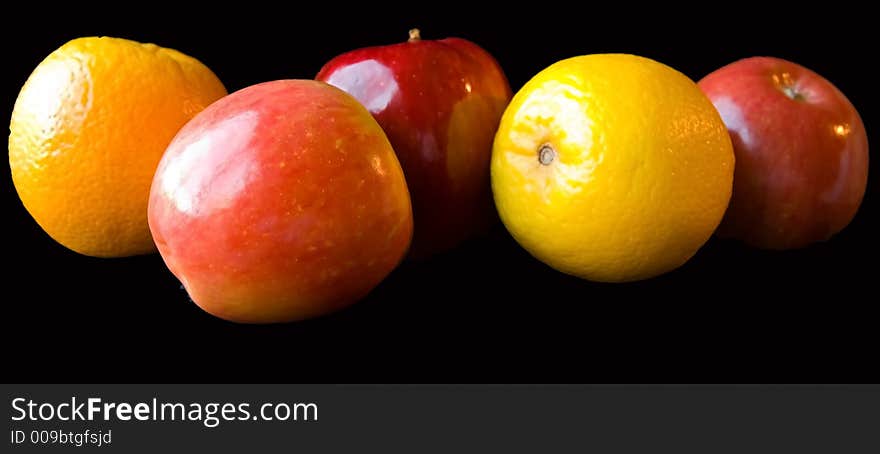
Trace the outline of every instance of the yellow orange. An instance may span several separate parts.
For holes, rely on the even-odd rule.
[[[101,257],[114,257],[148,253],[155,250],[147,222],[147,204],[152,177],[163,152],[181,126],[212,102],[226,94],[224,86],[208,68],[197,60],[172,49],[110,37],[89,37],[72,40],[54,51],[38,65],[20,91],[12,115],[9,140],[9,160],[15,187],[25,207],[43,229],[59,243],[82,254]]]
[[[576,57],[555,63],[535,76],[515,96],[504,114],[494,144],[491,166],[493,192],[500,216],[513,237],[536,258],[563,272],[596,281],[620,282],[648,278],[671,270],[685,263],[713,233],[725,212],[731,193],[734,159],[731,141],[717,111],[696,84],[675,69],[646,58],[619,53]]]

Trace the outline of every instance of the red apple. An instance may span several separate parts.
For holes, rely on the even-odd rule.
[[[415,227],[411,256],[418,258],[452,248],[467,238],[485,229],[494,218],[489,179],[489,166],[492,144],[502,114],[511,97],[511,91],[505,75],[493,57],[474,43],[463,39],[421,40],[417,30],[411,30],[409,42],[359,49],[336,57],[324,66],[316,77],[351,94],[367,107],[385,131],[403,167],[412,197]]]
[[[846,226],[855,215],[865,192],[868,168],[868,143],[862,120],[851,102],[830,82],[809,69],[791,62],[775,58],[758,57],[741,60],[721,68],[702,79],[699,84],[718,110],[731,135],[735,150],[736,164],[732,198],[718,235],[737,238],[757,247],[772,249],[791,249],[828,239]]]
[[[284,322],[316,316],[344,307],[364,296],[388,274],[405,255],[412,235],[411,204],[402,170],[383,131],[366,110],[351,96],[326,84],[314,81],[285,80],[256,84],[221,99],[197,115],[179,131],[162,158],[152,184],[148,211],[149,225],[161,255],[172,273],[179,278],[195,303],[209,313],[231,321],[251,323]]]

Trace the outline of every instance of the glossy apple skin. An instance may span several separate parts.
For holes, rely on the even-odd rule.
[[[405,256],[412,234],[412,211],[402,170],[384,133],[367,111],[353,98],[338,89],[316,81],[288,80],[263,83],[245,88],[212,104],[183,127],[164,154],[152,184],[148,212],[149,225],[160,253],[173,274],[178,277],[196,304],[211,314],[234,322],[255,323],[287,322],[322,315],[356,302],[378,284]]]
[[[847,98],[827,80],[805,67],[778,58],[756,57],[741,60],[721,68],[702,79],[699,84],[718,110],[731,135],[736,159],[733,193],[729,207],[718,231],[719,236],[737,238],[751,245],[768,249],[794,249],[827,239],[847,226],[857,211],[865,192],[868,169],[868,144],[864,125],[857,111]]]
[[[336,57],[323,67],[316,77],[350,93],[367,107],[385,131],[404,169],[413,202],[415,228],[411,257],[422,258],[452,248],[473,235],[485,230],[496,217],[490,192],[489,170],[492,142],[503,112],[511,97],[511,90],[502,69],[490,54],[472,42],[455,37],[439,40],[413,40],[398,44],[360,49]]]

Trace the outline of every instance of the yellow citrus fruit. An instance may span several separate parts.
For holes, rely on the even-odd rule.
[[[515,239],[534,256],[559,271],[595,281],[618,282],[648,278],[675,269],[687,261],[713,233],[725,212],[731,193],[734,164],[732,144],[719,114],[693,81],[672,68],[647,58],[622,54],[603,54],[576,57],[557,62],[536,75],[517,93],[504,114],[494,144],[491,167],[493,193],[502,221]]]
[[[89,37],[72,40],[54,51],[37,66],[19,93],[11,118],[9,142],[9,159],[14,185],[25,207],[43,229],[59,243],[82,254],[101,257],[115,257],[148,253],[155,250],[147,223],[147,204],[153,174],[165,149],[182,125],[215,100],[227,94],[224,86],[212,72],[198,60],[171,49],[110,37]]]

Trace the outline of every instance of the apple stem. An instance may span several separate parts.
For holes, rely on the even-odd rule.
[[[555,160],[556,154],[555,150],[548,144],[542,144],[538,151],[538,159],[541,164],[546,166],[551,164]]]
[[[421,40],[420,31],[418,28],[414,28],[409,30],[409,37],[408,42],[417,42]]]
[[[796,101],[800,101],[804,99],[803,95],[793,87],[787,85],[782,87],[782,90],[785,95],[791,99]]]

